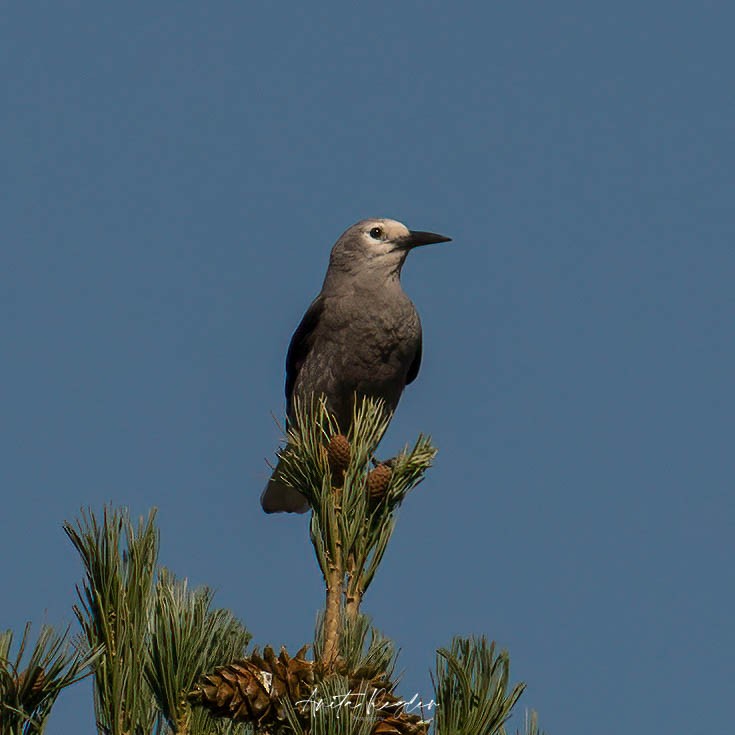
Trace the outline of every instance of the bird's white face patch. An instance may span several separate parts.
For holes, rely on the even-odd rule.
[[[369,252],[373,254],[387,254],[395,251],[401,239],[405,237],[409,234],[408,228],[398,221],[387,219],[366,220],[362,233],[362,239]]]

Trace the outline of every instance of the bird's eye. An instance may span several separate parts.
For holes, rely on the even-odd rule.
[[[379,227],[375,227],[370,230],[370,236],[374,239],[381,239],[383,232],[382,228]]]

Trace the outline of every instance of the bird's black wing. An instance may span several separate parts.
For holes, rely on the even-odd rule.
[[[407,385],[414,381],[419,372],[422,356],[422,336],[420,331],[417,349],[413,360],[409,368],[406,378],[406,385]]]
[[[286,361],[286,375],[285,392],[287,404],[287,415],[291,417],[293,392],[299,372],[314,342],[314,334],[322,314],[324,306],[322,297],[318,296],[307,310],[293,335],[288,349]]]

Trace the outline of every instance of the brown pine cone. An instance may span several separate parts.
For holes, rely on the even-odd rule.
[[[371,500],[377,502],[383,499],[388,489],[392,474],[392,470],[387,464],[380,464],[368,473],[366,484],[368,493]]]
[[[249,661],[240,661],[216,669],[214,673],[205,675],[197,686],[193,698],[212,711],[212,715],[225,717],[237,721],[262,721],[272,712],[272,704],[270,696],[270,683],[268,675]]]
[[[328,445],[327,454],[330,467],[334,478],[341,481],[345,472],[349,465],[351,457],[351,450],[350,445],[347,439],[344,435],[339,434],[332,437]]]
[[[391,715],[377,722],[372,732],[372,735],[425,735],[428,731],[429,723],[421,720],[418,716],[402,712],[395,715]]]
[[[43,698],[46,676],[42,667],[35,667],[30,673],[30,679],[28,669],[21,672],[17,678],[17,690],[19,694],[26,685],[26,680],[30,680],[30,687],[25,693],[23,698],[23,703],[28,711],[33,711]]]
[[[304,646],[292,659],[283,647],[278,658],[271,647],[265,647],[262,658],[256,649],[248,659],[217,668],[213,673],[203,676],[190,696],[192,700],[211,710],[213,715],[225,717],[237,721],[263,722],[283,721],[286,717],[280,697],[287,696],[292,703],[309,697],[314,681],[313,663],[304,659],[308,646]]]

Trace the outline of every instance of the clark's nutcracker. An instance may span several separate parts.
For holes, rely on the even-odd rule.
[[[288,420],[293,420],[293,400],[296,395],[304,399],[325,394],[329,411],[335,415],[341,431],[346,433],[350,427],[355,397],[368,396],[383,399],[390,412],[395,410],[405,385],[412,382],[418,374],[422,350],[421,324],[416,309],[400,285],[401,269],[410,250],[418,246],[449,241],[448,237],[428,232],[411,231],[402,223],[388,219],[367,219],[359,222],[346,230],[333,247],[322,289],[305,314],[291,340],[286,359],[286,392]],[[306,512],[310,506],[300,492],[281,481],[277,466],[260,499],[265,512]]]

